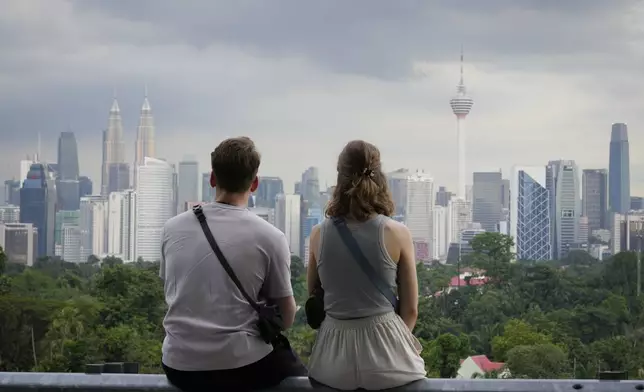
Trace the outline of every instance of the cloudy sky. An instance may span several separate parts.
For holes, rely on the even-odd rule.
[[[100,180],[101,130],[105,128],[113,94],[116,90],[124,120],[128,157],[133,161],[135,130],[146,83],[155,116],[159,156],[175,162],[186,156],[196,156],[206,172],[210,151],[226,136],[246,135],[255,139],[264,157],[260,174],[282,176],[288,189],[308,166],[319,166],[323,181],[333,182],[336,156],[347,141],[361,137],[380,146],[386,169],[423,168],[433,174],[437,183],[453,188],[456,182],[456,147],[455,120],[448,104],[459,78],[459,54],[461,43],[465,50],[465,82],[475,102],[467,123],[468,170],[510,169],[513,164],[541,165],[552,159],[575,159],[582,168],[607,168],[611,122],[627,122],[630,129],[632,194],[644,195],[644,132],[644,8],[635,0],[461,0],[427,1],[361,0],[189,1],[167,0],[2,0],[0,19],[0,180],[18,176],[18,160],[36,149],[37,134],[41,133],[43,158],[55,162],[57,134],[70,128],[78,136],[81,172]]]

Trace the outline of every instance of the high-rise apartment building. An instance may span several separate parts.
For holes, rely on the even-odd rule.
[[[406,203],[405,224],[410,231],[414,244],[417,261],[422,261],[427,262],[431,261],[434,254],[433,239],[433,218],[434,196],[434,183],[433,178],[423,171],[420,170],[407,176]]]
[[[275,216],[275,226],[285,234],[288,242],[291,253],[300,256],[300,231],[301,227],[300,223],[301,205],[301,195],[279,194],[276,199]]]
[[[185,211],[186,202],[194,202],[199,200],[199,170],[197,161],[183,161],[178,163],[178,206],[179,212]]]
[[[588,226],[589,236],[594,230],[603,229],[609,229],[608,218],[608,171],[604,169],[585,169],[582,173],[582,215],[588,218]]]
[[[136,168],[144,163],[144,157],[156,157],[155,140],[155,134],[154,119],[149,101],[146,87],[145,95],[140,114],[139,123],[137,127],[137,133],[135,145],[135,157],[134,170],[135,176],[134,183],[136,186]]]
[[[562,259],[566,257],[572,245],[575,244],[579,236],[579,219],[581,215],[581,200],[579,179],[580,179],[578,168],[574,161],[570,160],[557,160],[548,162],[546,170],[546,181],[550,199],[550,205],[551,215],[550,222],[553,229],[551,233],[553,254],[558,259]]]
[[[510,181],[511,192],[509,232],[515,243],[513,250],[518,260],[524,260],[535,261],[552,259],[550,211],[550,197],[546,181],[546,168],[542,166],[535,167],[513,167]]]
[[[263,177],[259,176],[259,185],[255,193],[255,207],[275,208],[277,195],[284,193],[284,185],[282,179],[278,177]]]
[[[623,214],[628,212],[630,205],[630,169],[629,146],[627,125],[623,123],[614,123],[612,127],[609,154],[609,208],[611,212]]]
[[[174,197],[173,181],[174,171],[172,165],[165,161],[160,159],[145,157],[143,165],[138,166],[136,194],[136,232],[135,259],[142,258],[147,261],[160,261],[162,237],[162,228],[166,221],[175,215],[176,209]]]
[[[482,229],[489,232],[496,232],[502,217],[502,213],[503,179],[500,171],[498,172],[473,172],[473,194],[472,221],[480,224]]]
[[[107,129],[103,133],[103,146],[102,167],[101,194],[106,196],[111,192],[121,190],[113,188],[110,184],[122,184],[122,180],[112,180],[115,178],[123,179],[122,173],[110,175],[110,171],[115,170],[119,171],[123,168],[120,165],[112,166],[112,164],[125,164],[125,161],[122,119],[119,106],[116,98],[114,98],[109,114]],[[129,187],[129,167],[128,170],[128,186],[122,189]]]

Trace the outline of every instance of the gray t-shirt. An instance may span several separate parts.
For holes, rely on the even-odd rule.
[[[174,369],[186,371],[200,371],[238,368],[260,360],[272,351],[272,346],[262,340],[256,327],[257,314],[243,297],[217,259],[208,243],[196,217],[191,210],[169,220],[164,226],[160,275],[164,282],[165,296],[168,310],[163,323],[166,333],[162,348],[164,364]],[[218,203],[203,205],[207,221],[215,239],[244,288],[251,297],[259,302],[265,298],[277,299],[293,295],[290,279],[290,253],[285,234],[247,209]]]

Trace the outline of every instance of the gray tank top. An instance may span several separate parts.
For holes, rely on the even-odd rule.
[[[332,220],[326,218],[321,225],[321,238],[317,264],[318,273],[325,293],[324,297],[325,309],[328,315],[337,319],[350,319],[367,317],[387,313],[394,310],[391,304],[369,279],[342,240]],[[397,264],[391,259],[384,245],[384,227],[388,217],[380,215],[363,222],[348,222],[348,226],[362,251],[371,264],[378,275],[396,291]]]

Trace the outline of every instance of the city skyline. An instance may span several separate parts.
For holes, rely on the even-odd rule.
[[[117,89],[122,118],[126,162],[131,163],[143,88],[147,83],[154,106],[158,156],[177,164],[185,153],[197,155],[201,172],[208,171],[210,151],[225,137],[247,134],[255,140],[264,158],[260,175],[283,177],[287,192],[307,166],[319,167],[321,185],[334,183],[336,156],[348,140],[361,137],[376,144],[382,151],[385,170],[425,168],[439,185],[456,190],[454,116],[446,101],[452,96],[457,77],[460,44],[465,45],[468,89],[476,99],[476,110],[467,118],[467,180],[471,184],[471,172],[501,168],[506,179],[513,165],[540,165],[555,159],[574,159],[581,169],[607,169],[611,123],[624,122],[630,126],[630,150],[637,151],[643,146],[640,129],[644,126],[644,116],[638,107],[644,96],[644,80],[638,76],[643,38],[628,15],[642,12],[631,0],[609,5],[600,1],[569,1],[564,4],[492,1],[483,6],[458,1],[440,5],[413,4],[393,9],[384,2],[374,2],[369,13],[360,13],[360,5],[342,4],[343,15],[336,15],[337,33],[322,28],[320,15],[331,13],[333,5],[277,2],[272,12],[261,6],[251,11],[225,2],[195,3],[182,7],[162,2],[119,5],[118,10],[108,3],[36,2],[30,8],[18,1],[7,3],[7,11],[0,16],[0,24],[25,42],[0,41],[4,55],[0,63],[4,76],[0,98],[0,136],[8,147],[0,159],[0,178],[8,179],[17,175],[19,160],[34,152],[37,131],[42,135],[42,157],[48,161],[56,161],[56,141],[61,131],[71,129],[77,137],[81,175],[87,175],[100,187],[101,132],[106,126],[113,90]],[[644,160],[631,153],[631,195],[644,194]],[[191,19],[198,25],[221,25],[221,31],[209,30],[199,36],[188,26]],[[264,28],[250,28],[258,22],[285,26],[267,34]],[[346,35],[357,20],[363,23],[365,31]],[[546,33],[541,27],[545,19],[560,21]],[[119,27],[117,36],[103,32]],[[356,49],[356,55],[347,55],[348,47]],[[282,159],[286,143],[289,160]],[[147,11],[145,21],[139,16],[142,9]],[[298,21],[283,19],[298,14]],[[26,115],[36,108],[40,115]],[[428,42],[435,35],[442,40]]]

